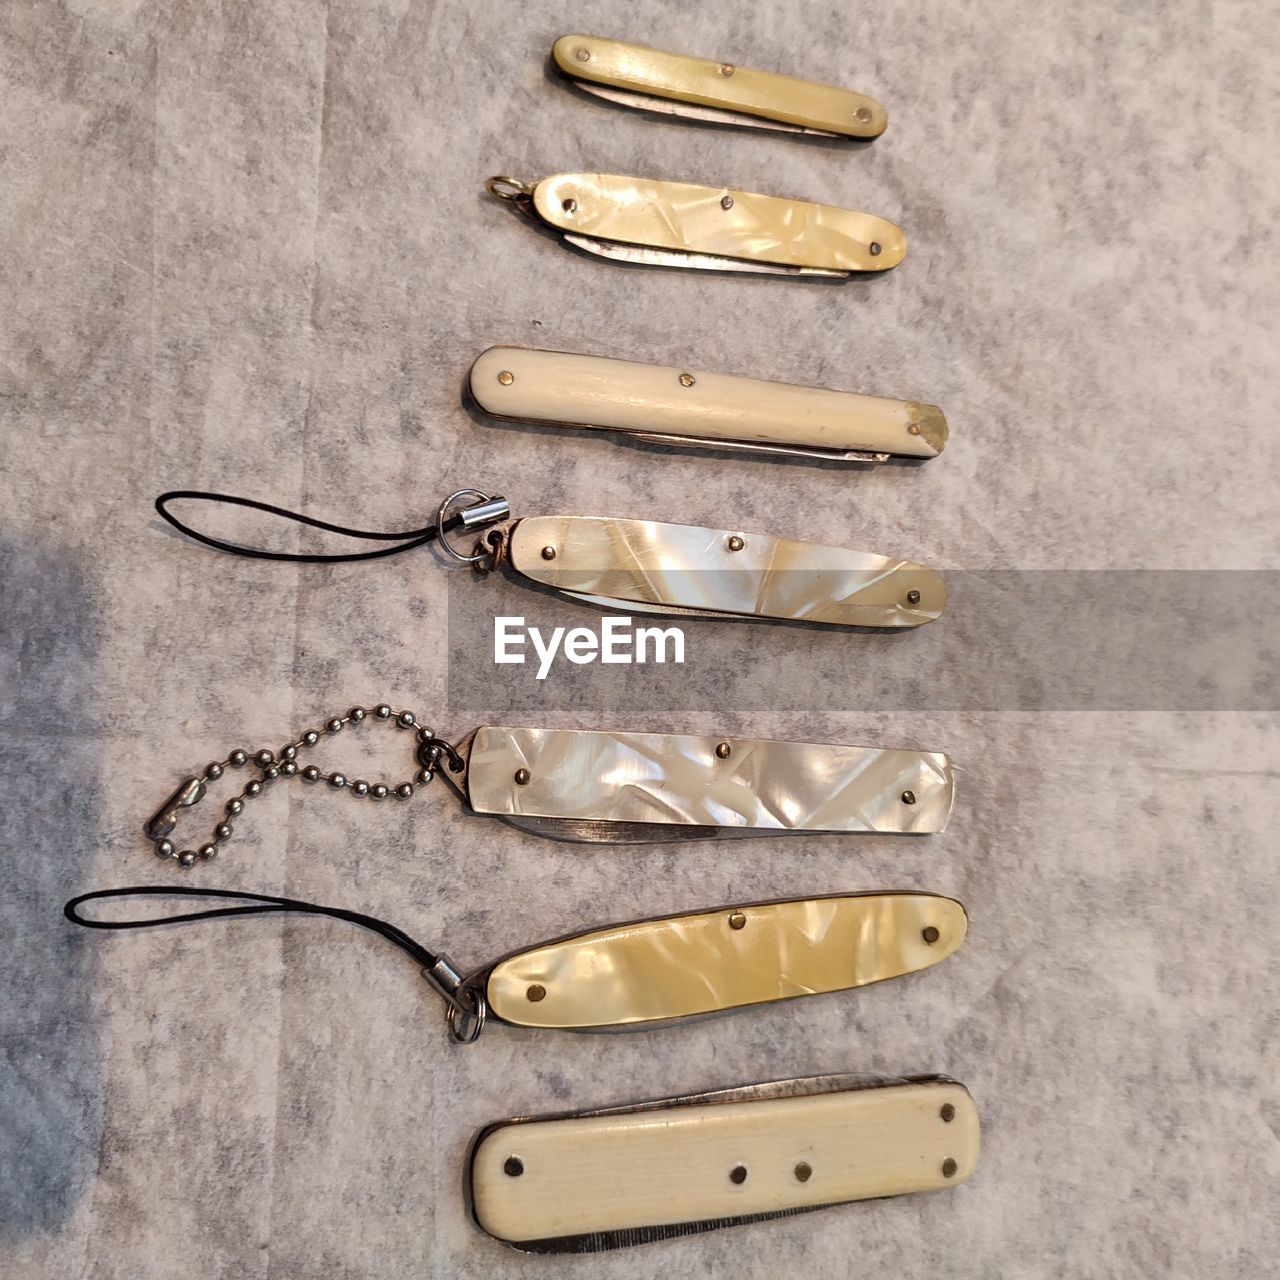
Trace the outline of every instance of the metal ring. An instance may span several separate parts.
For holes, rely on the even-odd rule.
[[[459,562],[475,564],[489,559],[489,554],[484,552],[467,555],[460,552],[449,541],[444,526],[450,508],[462,498],[473,497],[481,504],[491,501],[490,495],[475,489],[465,488],[451,494],[441,503],[437,513],[437,541],[445,552]]]
[[[532,197],[533,188],[519,179],[503,175],[497,175],[487,179],[485,185],[488,192],[491,196],[514,203],[525,201]]]
[[[456,1043],[465,1044],[472,1044],[478,1039],[487,1018],[487,1003],[483,994],[477,991],[469,992],[475,1004],[474,1011],[466,1011],[457,1003],[450,1002],[447,1013],[447,1024],[451,1036]],[[461,990],[454,999],[462,995]]]

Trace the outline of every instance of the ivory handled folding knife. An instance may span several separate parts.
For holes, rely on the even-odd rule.
[[[567,35],[555,42],[552,56],[558,68],[576,86],[599,97],[634,108],[701,121],[836,138],[873,139],[882,133],[887,125],[887,112],[875,99],[859,93],[775,73],[744,68],[729,62],[691,57],[595,36]]]
[[[473,812],[497,816],[537,834],[578,842],[645,843],[789,832],[817,832],[926,834],[944,830],[954,803],[954,771],[944,753],[716,736],[483,726],[459,741],[445,766],[427,757]]]
[[[473,1221],[489,1235],[524,1251],[550,1253],[606,1250],[856,1201],[951,1188],[971,1176],[980,1152],[979,1120],[973,1100],[962,1084],[943,1076],[876,1080],[844,1075],[780,1081],[604,1109],[511,1119],[487,1125],[473,1139],[467,1157],[466,1197]]]
[[[929,968],[952,954],[964,940],[968,921],[961,903],[930,893],[861,894],[775,901],[648,919],[591,930],[517,952],[466,978],[464,988],[482,992],[489,1017],[520,1027],[585,1031],[637,1029],[800,997],[848,990]]]
[[[891,458],[924,459],[935,457],[945,446],[949,429],[942,411],[934,405],[565,352],[499,346],[483,351],[470,370],[469,389],[477,404],[491,416],[549,426],[607,430],[647,442],[856,463],[883,463]]]
[[[508,176],[491,177],[486,185],[491,194],[538,218],[579,249],[627,263],[743,272],[836,277],[885,271],[898,265],[906,255],[906,237],[900,228],[884,218],[840,208],[726,188],[598,173],[556,174],[532,185]]]

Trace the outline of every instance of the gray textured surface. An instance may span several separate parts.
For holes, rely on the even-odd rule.
[[[747,5],[262,2],[18,2],[0,15],[0,240],[4,734],[0,768],[6,988],[0,1000],[0,1271],[7,1277],[653,1276],[1262,1277],[1277,1269],[1276,715],[853,711],[828,698],[807,710],[715,713],[723,672],[684,713],[644,727],[943,745],[966,768],[953,827],[930,842],[811,840],[657,852],[567,850],[461,815],[442,793],[374,811],[329,794],[272,794],[199,883],[282,890],[386,914],[469,963],[591,921],[759,896],[877,887],[928,887],[966,900],[974,927],[959,957],[920,979],[642,1037],[561,1037],[496,1029],[468,1051],[447,1044],[431,994],[378,940],[313,922],[74,937],[57,913],[69,891],[173,875],[142,852],[137,827],[179,773],[238,743],[263,746],[353,701],[392,697],[460,731],[492,715],[485,705],[448,706],[446,591],[471,588],[422,555],[361,569],[297,570],[205,555],[158,527],[149,498],[173,484],[231,489],[389,527],[418,520],[455,483],[500,486],[527,510],[600,512],[748,526],[899,551],[950,568],[1277,568],[1276,60],[1272,4]],[[951,1072],[971,1085],[985,1120],[985,1157],[974,1180],[953,1194],[866,1205],[589,1260],[528,1260],[484,1239],[464,1219],[459,1168],[469,1132],[501,1115],[841,1069]],[[458,402],[465,367],[494,341],[551,346],[936,400],[951,416],[953,446],[928,468],[863,475],[685,456],[645,458],[608,442],[477,425]],[[582,168],[734,184],[869,208],[906,226],[912,252],[889,279],[836,287],[623,270],[564,251],[483,196],[483,177]],[[577,99],[543,74],[552,38],[575,27],[848,83],[889,104],[889,134],[861,151],[657,122]],[[787,663],[786,633],[754,633],[777,650],[777,678],[803,707],[807,673]]]

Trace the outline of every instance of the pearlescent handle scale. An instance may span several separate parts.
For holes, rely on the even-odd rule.
[[[492,416],[549,425],[605,429],[665,443],[738,448],[858,462],[884,461],[891,456],[925,459],[942,452],[948,433],[944,414],[934,405],[564,352],[495,347],[480,355],[470,372],[470,389],[477,403]]]
[[[582,88],[633,107],[725,123],[781,128],[787,131],[865,139],[877,137],[887,126],[887,114],[880,104],[866,95],[784,75],[742,67],[728,62],[687,56],[594,36],[566,35],[553,46],[553,57],[560,70]],[[680,104],[690,104],[695,110],[683,110]]]
[[[888,893],[775,901],[612,925],[519,952],[489,967],[484,992],[491,1015],[513,1025],[560,1030],[597,1030],[635,1028],[816,994],[842,991],[925,969],[943,960],[962,944],[968,924],[963,907],[952,899],[924,893]]]
[[[659,613],[768,618],[837,626],[898,629],[915,627],[937,619],[946,604],[946,589],[938,573],[909,561],[757,533],[609,517],[551,516],[522,518],[511,528],[506,551],[513,569],[536,582],[607,608]]]
[[[944,830],[954,804],[954,773],[944,753],[730,737],[487,726],[476,730],[469,742],[465,797],[473,811],[513,818],[573,819],[601,824],[712,827],[734,830],[932,833]]]
[[[588,1252],[732,1225],[738,1222],[861,1200],[949,1188],[969,1178],[978,1160],[980,1143],[978,1115],[965,1087],[944,1077],[867,1085],[836,1077],[764,1085],[603,1111],[500,1122],[481,1130],[471,1145],[467,1193],[474,1221],[488,1234],[526,1251]]]

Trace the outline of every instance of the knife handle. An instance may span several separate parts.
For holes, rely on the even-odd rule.
[[[677,54],[595,36],[571,34],[558,39],[553,48],[553,57],[560,70],[570,78],[648,94],[662,98],[728,110],[854,138],[875,138],[887,128],[887,113],[881,104],[867,95],[784,75],[737,66],[731,63]]]
[[[939,1080],[797,1096],[663,1106],[597,1115],[500,1123],[482,1132],[472,1150],[468,1184],[474,1218],[487,1233],[510,1243],[568,1248],[575,1237],[622,1232],[662,1234],[683,1224],[708,1223],[955,1186],[971,1175],[980,1151],[976,1106],[962,1084]]]
[[[500,346],[483,351],[470,371],[470,390],[479,406],[493,416],[546,424],[719,440],[745,444],[798,447],[837,451],[858,450],[918,458],[934,457],[943,450],[949,430],[942,412],[934,405],[581,354]]]

